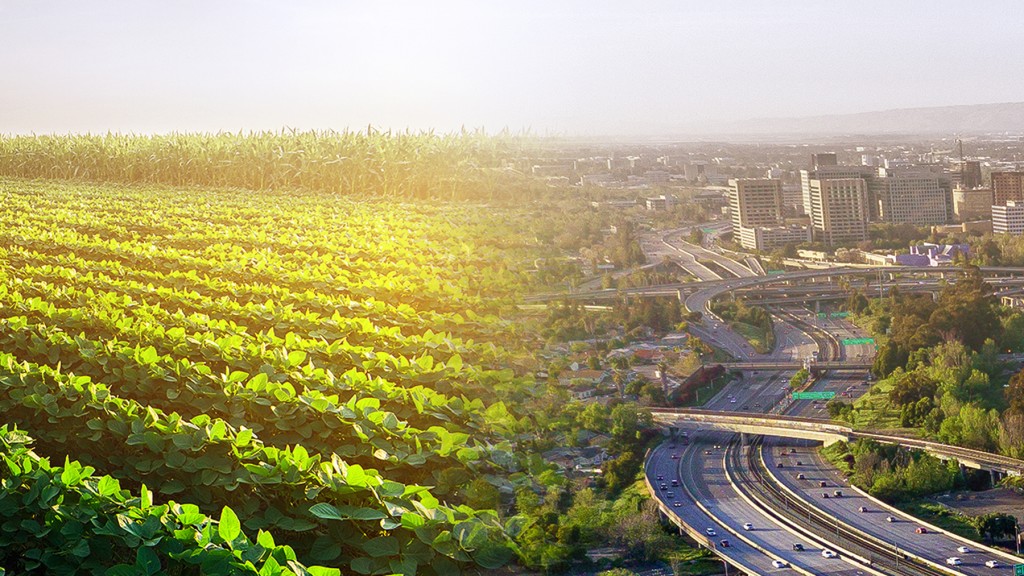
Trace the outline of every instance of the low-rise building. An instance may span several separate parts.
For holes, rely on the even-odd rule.
[[[1024,202],[1020,202],[1012,200],[1008,200],[1004,205],[994,205],[991,207],[992,213],[992,233],[1001,234],[1019,235],[1024,234]]]

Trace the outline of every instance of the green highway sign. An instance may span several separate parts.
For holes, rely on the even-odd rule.
[[[1024,564],[1015,564],[1014,567],[1014,576],[1024,576]]]
[[[780,275],[785,273],[785,270],[768,270],[767,269],[766,274],[770,276],[775,275]]]
[[[875,343],[874,338],[848,338],[842,340],[842,345],[854,345],[867,344],[874,345]]]
[[[830,314],[831,319],[832,318],[847,318],[849,314],[848,312],[843,311],[841,312],[834,312]]]
[[[834,391],[819,391],[815,392],[792,392],[792,400],[807,400],[824,399],[826,400],[834,398],[836,394]]]

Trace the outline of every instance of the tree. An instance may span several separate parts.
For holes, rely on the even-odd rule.
[[[989,542],[1007,537],[1011,537],[1016,535],[1017,525],[1017,519],[1012,515],[999,512],[994,512],[975,517],[972,522],[980,536],[989,538]]]

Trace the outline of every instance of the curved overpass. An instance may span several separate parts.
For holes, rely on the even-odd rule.
[[[743,433],[815,440],[830,443],[842,440],[846,441],[863,438],[922,450],[941,459],[954,459],[964,466],[991,471],[997,475],[1001,474],[1019,476],[1024,475],[1024,461],[996,454],[915,438],[868,430],[857,430],[827,420],[765,414],[743,414],[691,409],[653,408],[652,413],[656,421],[667,426],[685,426],[691,424],[699,424],[701,429],[710,429]]]

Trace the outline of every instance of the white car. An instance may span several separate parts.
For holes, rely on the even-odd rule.
[[[836,557],[836,553],[835,552],[828,549],[822,549],[821,554],[824,558],[832,558]]]
[[[783,568],[788,566],[787,562],[780,560],[773,560],[771,565],[775,568]]]
[[[753,526],[752,523],[748,523],[750,522],[743,524],[743,528],[745,531],[749,531],[753,530]]]
[[[961,553],[962,554],[966,554],[971,552],[971,549],[966,546],[961,546],[957,548],[957,552]]]
[[[946,563],[949,565],[956,566],[962,565],[962,560],[958,557],[950,557],[946,559]]]
[[[705,531],[706,534],[713,537],[717,535],[717,533],[714,529],[709,527]]]
[[[1000,567],[1000,563],[998,561],[994,560],[990,560],[985,562],[985,566],[991,568],[996,568]]]

